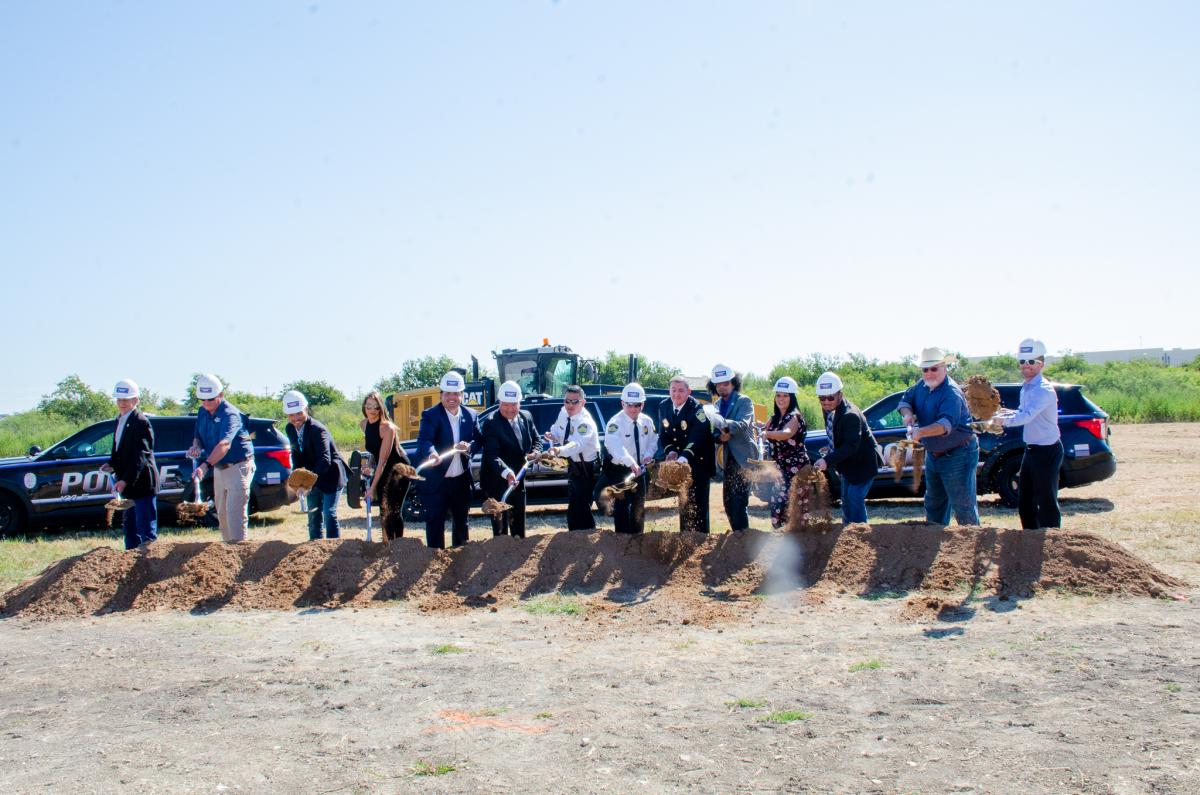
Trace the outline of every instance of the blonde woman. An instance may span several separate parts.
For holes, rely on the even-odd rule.
[[[364,434],[366,450],[372,455],[373,471],[368,493],[373,500],[380,504],[384,531],[387,541],[404,536],[403,504],[411,482],[394,469],[397,463],[410,464],[409,459],[399,444],[399,431],[386,414],[382,398],[377,391],[372,391],[363,400],[362,409],[364,420],[359,424]]]

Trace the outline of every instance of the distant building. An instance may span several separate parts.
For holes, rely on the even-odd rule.
[[[1160,348],[1142,348],[1136,349],[1080,352],[1071,352],[1090,364],[1102,364],[1106,362],[1126,362],[1140,360],[1160,362],[1169,366],[1182,366],[1190,363],[1200,356],[1200,348],[1187,349],[1177,348],[1168,349]],[[979,362],[988,356],[967,357],[969,362]],[[1047,356],[1048,364],[1058,361],[1063,357],[1057,356]]]

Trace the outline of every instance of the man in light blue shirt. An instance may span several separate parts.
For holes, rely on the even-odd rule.
[[[1061,515],[1057,497],[1060,470],[1064,454],[1058,422],[1058,400],[1054,386],[1041,376],[1045,361],[1045,346],[1040,340],[1024,339],[1019,346],[1018,361],[1024,380],[1020,393],[1019,409],[1015,415],[1001,420],[1006,427],[1022,427],[1025,449],[1018,480],[1019,512],[1023,529],[1061,527]]]

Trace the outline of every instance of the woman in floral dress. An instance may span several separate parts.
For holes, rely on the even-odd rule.
[[[807,427],[797,403],[798,386],[796,380],[786,376],[779,379],[775,385],[774,413],[763,431],[764,438],[770,443],[771,455],[779,468],[782,476],[781,488],[777,489],[770,503],[771,522],[774,529],[786,525],[789,489],[793,478],[810,461],[805,445]]]

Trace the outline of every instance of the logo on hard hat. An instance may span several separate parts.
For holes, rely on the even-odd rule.
[[[832,388],[833,385],[832,382],[823,382],[819,384],[819,388],[825,389]]]
[[[119,386],[121,387],[117,387],[116,391],[120,393],[125,394],[129,392],[129,388],[124,386]]]
[[[1020,346],[1020,353],[1031,353],[1033,349],[1032,346]]]
[[[300,406],[300,402],[298,401],[292,401],[287,404],[288,409],[289,408],[299,408]]]
[[[507,397],[516,397],[518,396],[516,391],[512,390],[506,390],[504,394]]]
[[[728,374],[728,370],[718,370],[714,372],[715,377],[722,377]]]

